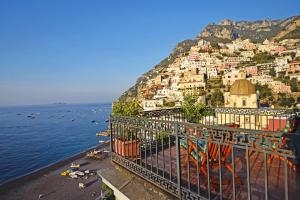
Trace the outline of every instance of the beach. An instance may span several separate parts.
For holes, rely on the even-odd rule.
[[[11,200],[20,199],[24,200],[41,199],[62,199],[66,200],[70,199],[95,199],[101,195],[101,181],[97,175],[96,171],[103,168],[109,168],[111,162],[107,154],[107,157],[100,160],[90,159],[85,157],[86,153],[91,150],[96,149],[102,150],[109,149],[109,143],[108,142],[75,155],[67,159],[58,162],[11,181],[0,186],[0,199]],[[91,170],[89,171],[93,173],[87,179],[83,177],[84,178],[73,179],[67,176],[61,176],[61,172],[62,172],[70,168],[71,163],[81,164],[79,171]],[[87,187],[83,189],[79,188],[79,183],[84,183]]]

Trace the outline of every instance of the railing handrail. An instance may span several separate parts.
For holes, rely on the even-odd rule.
[[[298,116],[300,116],[300,109],[296,108],[290,108],[286,109],[282,108],[268,108],[270,107],[264,108],[245,108],[227,107],[208,107],[214,111],[225,111],[223,110],[231,111],[229,110],[236,111],[243,111],[241,112],[250,111],[258,111],[256,112],[257,114],[262,113],[269,112],[268,114],[272,115],[273,114],[280,113],[289,115],[290,114],[294,114]],[[147,114],[158,112],[183,111],[182,108],[183,107],[175,107],[173,108],[165,108],[152,110],[144,111],[141,113],[142,115]],[[233,113],[235,112],[230,112]],[[229,113],[228,111],[227,113]]]
[[[282,131],[280,131],[275,132],[264,130],[254,130],[243,128],[234,128],[223,125],[207,125],[199,123],[184,122],[174,121],[169,121],[161,119],[153,119],[144,117],[140,117],[122,116],[112,116],[109,118],[113,119],[138,120],[142,120],[152,122],[163,122],[173,124],[184,125],[198,127],[210,129],[221,130],[219,131],[223,130],[237,132],[253,132],[250,134],[258,134],[265,135],[263,134],[281,135],[286,133]]]
[[[127,124],[130,128],[141,128],[145,130],[159,131],[163,131],[167,132],[171,134],[175,134],[174,132],[175,126],[180,127],[186,130],[190,128],[194,128],[196,130],[203,130],[208,131],[208,135],[201,134],[201,138],[204,138],[208,140],[213,141],[210,134],[215,134],[215,136],[219,136],[219,133],[223,133],[227,134],[230,133],[234,133],[238,137],[243,137],[239,139],[241,140],[235,141],[232,137],[232,141],[226,141],[232,143],[234,142],[238,142],[234,145],[246,146],[250,146],[255,144],[261,150],[269,151],[274,148],[273,145],[278,145],[282,138],[285,133],[283,132],[276,132],[261,130],[255,130],[239,128],[235,128],[217,125],[208,125],[193,123],[186,122],[168,121],[164,120],[152,119],[141,117],[129,117],[121,116],[115,117],[111,116],[110,120],[112,124],[113,123]],[[283,148],[279,149],[276,149],[294,158],[294,154],[293,150]],[[196,135],[191,134],[186,131],[179,135],[187,136],[200,137],[196,131]],[[160,124],[164,125],[168,124],[169,126],[156,127]],[[166,128],[169,127],[169,129]]]

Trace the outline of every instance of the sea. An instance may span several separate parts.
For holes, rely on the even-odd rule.
[[[0,107],[0,185],[4,183],[56,162],[63,160],[94,146],[99,144],[99,140],[108,140],[108,137],[97,137],[95,133],[108,130],[108,119],[111,112],[111,103],[104,103],[102,104],[58,104],[38,106],[27,106],[5,107]]]

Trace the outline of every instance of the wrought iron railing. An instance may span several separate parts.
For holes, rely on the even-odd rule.
[[[122,166],[180,199],[297,199],[300,193],[299,188],[298,165],[297,153],[300,139],[298,134],[290,133],[255,130],[216,125],[196,124],[178,121],[176,117],[172,120],[167,118],[163,120],[159,119],[162,115],[156,119],[152,119],[141,117],[136,118],[124,117],[110,117],[112,160]],[[179,115],[180,111],[173,116]]]
[[[290,132],[295,131],[295,128],[299,126],[300,122],[300,109],[284,109],[262,108],[257,109],[247,108],[237,108],[217,107],[215,108],[210,108],[210,112],[198,120],[200,124],[211,125],[235,125],[240,128],[255,130],[280,131]],[[169,121],[174,121],[185,122],[189,121],[187,117],[181,108],[177,108],[173,109],[164,109],[144,112],[142,116],[147,118],[164,120]]]

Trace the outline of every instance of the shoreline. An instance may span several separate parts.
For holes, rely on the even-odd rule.
[[[28,182],[38,178],[45,175],[46,174],[56,170],[74,161],[84,157],[88,151],[90,151],[94,149],[99,149],[107,147],[109,147],[110,140],[108,140],[104,142],[104,143],[96,145],[85,150],[75,154],[66,158],[47,165],[23,175],[17,177],[1,184],[0,185],[0,189],[7,192],[12,188],[14,188],[20,185],[25,184]]]

